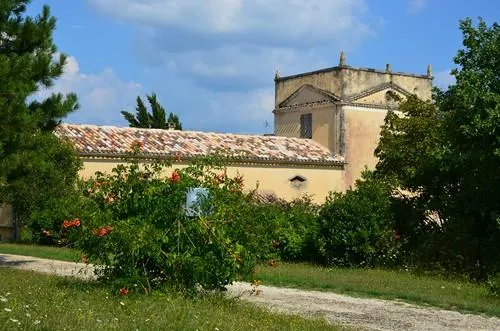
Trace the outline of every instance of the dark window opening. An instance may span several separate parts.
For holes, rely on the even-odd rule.
[[[308,114],[304,114],[300,115],[300,138],[312,139],[312,114],[310,113]]]

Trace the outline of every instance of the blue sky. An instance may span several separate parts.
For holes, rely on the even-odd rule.
[[[489,0],[438,0],[151,0],[33,0],[28,11],[30,15],[38,14],[43,4],[48,4],[58,21],[54,38],[59,50],[70,56],[64,75],[58,80],[53,89],[59,92],[77,92],[81,109],[67,118],[65,122],[125,126],[120,110],[134,111],[136,96],[156,92],[163,107],[180,115],[184,129],[242,133],[261,133],[271,131],[274,105],[274,73],[277,68],[283,76],[337,65],[341,49],[345,49],[347,65],[384,69],[386,63],[391,63],[393,70],[424,74],[429,63],[433,65],[435,85],[446,86],[453,81],[448,72],[454,67],[452,59],[462,44],[461,33],[458,28],[458,19],[483,17],[489,25],[500,18],[500,2]]]

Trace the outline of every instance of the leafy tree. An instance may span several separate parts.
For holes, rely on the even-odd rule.
[[[56,138],[51,132],[60,123],[61,119],[78,107],[76,94],[65,95],[54,94],[43,100],[31,101],[33,94],[42,88],[51,87],[55,79],[61,75],[66,61],[66,56],[58,53],[52,39],[52,34],[56,25],[56,19],[50,15],[49,6],[44,6],[41,14],[35,17],[26,16],[25,12],[30,0],[4,0],[0,5],[0,201],[12,204],[21,221],[27,221],[32,211],[40,206],[42,201],[47,201],[49,196],[64,196],[68,185],[75,180],[79,162],[74,156],[70,146]]]
[[[446,91],[435,90],[434,103],[426,102],[410,97],[400,105],[402,117],[390,112],[386,118],[376,156],[380,157],[376,170],[381,174],[396,178],[400,187],[410,192],[406,196],[411,202],[410,206],[421,213],[425,210],[436,211],[440,221],[439,226],[422,220],[413,230],[428,235],[426,258],[439,258],[444,267],[461,272],[465,271],[475,278],[482,279],[500,270],[500,258],[491,252],[500,251],[500,172],[500,65],[500,48],[499,25],[495,23],[489,27],[481,18],[477,27],[473,26],[471,19],[465,19],[459,23],[463,34],[464,49],[458,51],[454,61],[459,67],[452,72],[457,82]],[[427,242],[419,238],[420,245]]]
[[[168,129],[170,123],[175,124],[175,129],[182,130],[182,124],[179,119],[179,117],[171,112],[169,114],[168,119],[166,119],[166,111],[158,102],[156,94],[154,93],[146,96],[151,108],[151,113],[149,113],[142,99],[138,96],[137,99],[136,113],[135,114],[125,111],[121,111],[121,113],[128,122],[130,127],[145,128]]]
[[[355,189],[349,189],[344,193],[334,192],[329,195],[319,214],[318,236],[317,240],[320,247],[320,254],[323,262],[329,265],[346,266],[359,266],[368,267],[392,265],[396,262],[397,254],[397,240],[394,234],[394,222],[391,210],[391,192],[392,186],[387,182],[378,178],[373,172],[365,171],[362,175],[362,179],[356,181]]]

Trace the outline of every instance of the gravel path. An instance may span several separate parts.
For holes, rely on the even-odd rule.
[[[312,316],[323,316],[329,321],[368,330],[437,330],[441,331],[462,330],[500,330],[500,318],[468,314],[434,308],[426,308],[396,301],[357,298],[326,292],[311,291],[265,286],[252,287],[249,283],[236,283],[228,288],[228,294],[281,312],[297,313]],[[0,266],[10,267],[64,276],[73,276],[85,279],[93,279],[93,267],[78,263],[73,263],[6,254],[0,254]]]

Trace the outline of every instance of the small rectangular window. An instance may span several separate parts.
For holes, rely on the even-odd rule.
[[[310,113],[308,114],[301,114],[300,117],[300,138],[304,138],[311,139],[312,137],[312,114]]]

